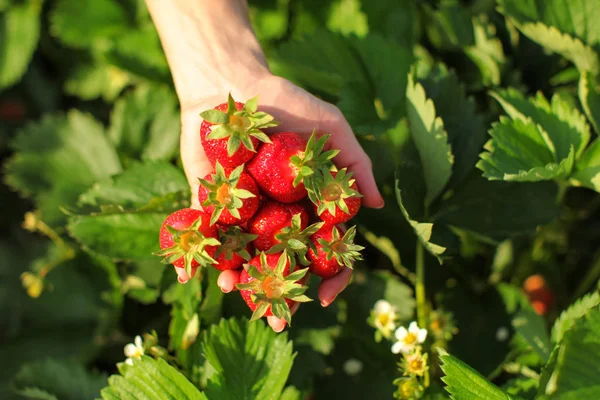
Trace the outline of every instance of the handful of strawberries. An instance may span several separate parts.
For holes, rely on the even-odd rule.
[[[214,168],[212,173],[200,179],[198,195],[202,210],[181,209],[168,216],[160,229],[160,256],[164,257],[163,262],[173,264],[181,284],[194,277],[198,267],[211,266],[221,271],[241,269],[240,282],[237,289],[253,313],[251,320],[272,315],[291,323],[290,308],[297,302],[311,301],[305,294],[308,271],[323,278],[333,277],[346,267],[351,268],[354,260],[359,259],[362,247],[353,243],[357,228],[353,227],[344,232],[336,225],[346,222],[357,213],[361,205],[361,197],[351,173],[344,169],[337,169],[332,160],[339,150],[324,150],[328,135],[317,138],[314,132],[308,142],[294,132],[282,132],[267,136],[262,129],[279,125],[272,116],[257,109],[257,97],[243,103],[235,102],[230,94],[227,102],[202,113],[201,140],[204,151]]]

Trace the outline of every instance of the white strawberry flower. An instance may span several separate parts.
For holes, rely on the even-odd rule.
[[[142,339],[139,335],[134,338],[134,343],[127,344],[124,348],[124,353],[127,358],[125,362],[130,365],[133,365],[133,359],[140,359],[145,354],[142,341]]]
[[[385,334],[389,332],[390,334],[396,327],[396,311],[395,307],[391,305],[388,301],[384,300],[380,300],[375,303],[372,313],[373,315],[373,320],[376,328],[381,331]]]
[[[423,343],[426,338],[428,333],[426,329],[419,328],[418,323],[414,321],[409,325],[408,330],[403,326],[398,328],[395,333],[395,336],[397,340],[393,345],[391,350],[395,354],[401,353],[406,354],[410,353],[417,345]]]

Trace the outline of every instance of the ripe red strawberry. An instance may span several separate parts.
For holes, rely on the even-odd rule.
[[[209,225],[209,216],[198,210],[185,208],[168,215],[160,229],[159,239],[161,250],[155,254],[164,257],[163,263],[172,263],[176,269],[180,283],[185,283],[194,276],[198,266],[205,266],[216,263],[213,257],[219,244],[217,228]]]
[[[280,242],[274,236],[280,233],[282,229],[292,226],[292,219],[294,215],[299,214],[300,230],[306,229],[308,222],[308,215],[305,208],[298,204],[283,204],[272,201],[266,201],[249,222],[248,227],[249,232],[258,236],[253,243],[256,248],[260,251],[267,251]]]
[[[320,219],[324,221],[329,225],[334,225],[348,221],[356,215],[360,208],[362,201],[355,180],[351,179],[352,173],[348,173],[346,167],[336,172],[329,172],[324,173],[324,182],[318,191],[317,200],[314,205],[315,210]]]
[[[218,247],[214,258],[218,263],[212,266],[221,271],[241,268],[244,262],[248,262],[252,258],[251,254],[253,250],[252,240],[256,239],[256,235],[245,233],[240,227],[234,226],[219,229],[219,239],[222,244]]]
[[[215,168],[215,173],[207,175],[204,179],[199,179],[200,184],[198,195],[199,201],[202,206],[204,211],[211,214],[210,224],[212,225],[218,222],[224,225],[242,224],[252,217],[258,208],[259,204],[259,191],[252,177],[248,174],[244,172],[244,165],[240,165],[232,171],[226,171],[217,160]]]
[[[546,281],[542,275],[536,274],[528,277],[523,284],[523,288],[535,312],[540,315],[545,315],[554,302],[554,296]]]
[[[307,274],[307,268],[291,272],[290,262],[285,251],[279,254],[267,254],[263,253],[249,261],[240,275],[240,282],[237,286],[243,299],[253,312],[251,322],[265,316],[274,315],[279,318],[283,318],[287,323],[291,325],[291,315],[290,308],[297,302],[303,302],[312,301],[304,293],[307,287],[297,282]]]
[[[354,244],[354,239],[356,232],[356,227],[351,227],[342,237],[338,228],[334,226],[325,226],[311,236],[311,240],[316,248],[316,253],[312,248],[308,252],[308,258],[311,262],[309,268],[312,273],[325,279],[330,278],[336,275],[345,267],[353,268],[353,261],[362,259],[360,252],[364,247]]]
[[[237,102],[229,95],[228,102],[219,105],[213,109],[205,111],[200,114],[204,120],[201,125],[200,132],[201,142],[205,153],[210,162],[214,165],[218,160],[224,167],[233,168],[248,161],[253,157],[261,142],[270,143],[268,136],[263,133],[262,129],[277,125],[272,116],[264,112],[257,112],[257,97],[249,100],[245,104]]]
[[[307,196],[307,186],[310,190],[314,186],[313,181],[318,180],[322,169],[328,169],[332,165],[330,160],[337,154],[337,150],[322,152],[328,136],[324,136],[317,140],[314,134],[307,143],[298,134],[291,132],[282,132],[271,136],[271,142],[263,145],[248,165],[248,170],[264,193],[271,198],[283,203],[291,203],[299,201]]]

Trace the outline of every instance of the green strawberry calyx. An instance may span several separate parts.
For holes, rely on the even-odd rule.
[[[229,138],[227,148],[229,158],[237,151],[242,143],[249,150],[254,152],[256,151],[250,137],[254,137],[263,142],[268,143],[272,142],[262,129],[278,126],[279,122],[275,121],[273,116],[262,111],[257,111],[258,103],[258,96],[246,101],[242,109],[237,111],[234,98],[229,93],[227,111],[221,111],[213,109],[207,110],[200,114],[201,117],[214,125],[211,132],[206,138],[210,140],[215,140]]]
[[[351,187],[356,180],[351,179],[353,172],[347,172],[347,168],[343,168],[335,173],[335,177],[330,171],[324,172],[324,179],[322,184],[318,189],[316,193],[317,201],[317,214],[321,215],[324,211],[328,211],[332,216],[336,216],[336,210],[339,209],[348,214],[351,214],[344,199],[354,197],[363,197],[359,192]]]
[[[201,205],[204,207],[213,205],[214,209],[210,221],[210,225],[214,225],[217,221],[224,210],[227,209],[232,216],[238,219],[241,218],[239,210],[243,205],[243,200],[257,196],[249,191],[244,189],[236,188],[244,168],[244,164],[237,167],[228,176],[221,165],[217,160],[215,168],[215,173],[211,175],[211,180],[203,179],[199,179],[200,184],[208,190],[208,194],[207,198]]]
[[[314,130],[306,145],[304,152],[290,157],[290,161],[297,171],[297,174],[293,182],[294,188],[302,182],[309,193],[309,197],[314,203],[316,200],[315,195],[315,190],[321,183],[324,179],[324,174],[334,166],[332,160],[339,152],[339,150],[332,150],[324,151],[325,145],[330,135],[323,135],[317,139],[315,131]]]
[[[170,264],[183,257],[186,272],[191,278],[192,274],[192,260],[194,260],[201,266],[205,266],[218,263],[210,256],[206,250],[206,246],[217,246],[221,244],[216,238],[204,236],[199,230],[202,224],[202,217],[200,217],[186,229],[179,230],[171,226],[165,226],[166,229],[172,236],[174,244],[170,247],[161,250],[155,253],[155,255],[163,257],[162,263],[166,264]]]
[[[238,290],[247,290],[252,292],[251,299],[257,306],[250,320],[252,322],[262,317],[270,307],[272,314],[278,318],[283,318],[291,327],[291,312],[286,300],[287,299],[297,302],[308,302],[313,300],[304,294],[308,287],[297,282],[307,274],[308,268],[300,269],[293,272],[284,277],[285,268],[288,262],[288,256],[285,250],[279,258],[274,269],[269,268],[265,252],[261,252],[260,257],[261,267],[260,271],[257,267],[247,264],[244,267],[249,276],[253,278],[250,282],[236,285]]]
[[[299,213],[293,216],[291,220],[291,225],[283,228],[274,237],[279,243],[270,248],[266,253],[273,254],[285,251],[290,254],[290,261],[293,267],[295,266],[296,256],[297,256],[301,264],[305,266],[311,264],[306,255],[310,247],[316,253],[316,248],[309,238],[323,226],[325,222],[320,222],[313,224],[302,230],[301,225],[301,214]]]
[[[335,257],[339,265],[343,265],[352,269],[354,260],[362,260],[362,256],[360,252],[365,247],[354,244],[354,240],[356,233],[356,227],[354,226],[347,230],[343,237],[340,237],[339,229],[334,226],[332,228],[332,239],[329,241],[321,238],[316,241],[322,246],[322,250],[325,254],[327,262],[331,260]]]
[[[219,239],[221,243],[216,252],[215,257],[224,254],[226,260],[231,260],[234,254],[237,254],[248,262],[252,257],[247,248],[249,243],[258,237],[258,235],[251,234],[243,232],[241,228],[237,226],[233,226],[226,229],[219,229]]]

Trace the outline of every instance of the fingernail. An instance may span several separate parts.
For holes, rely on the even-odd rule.
[[[230,293],[233,289],[234,288],[230,288],[228,289],[224,287],[220,287],[221,291],[224,293]]]
[[[375,208],[378,209],[380,209],[384,207],[385,206],[385,202],[382,197],[381,199],[380,197],[380,202],[378,204]]]
[[[325,308],[329,306],[335,299],[335,296],[333,299],[329,300],[321,300],[321,306]]]

